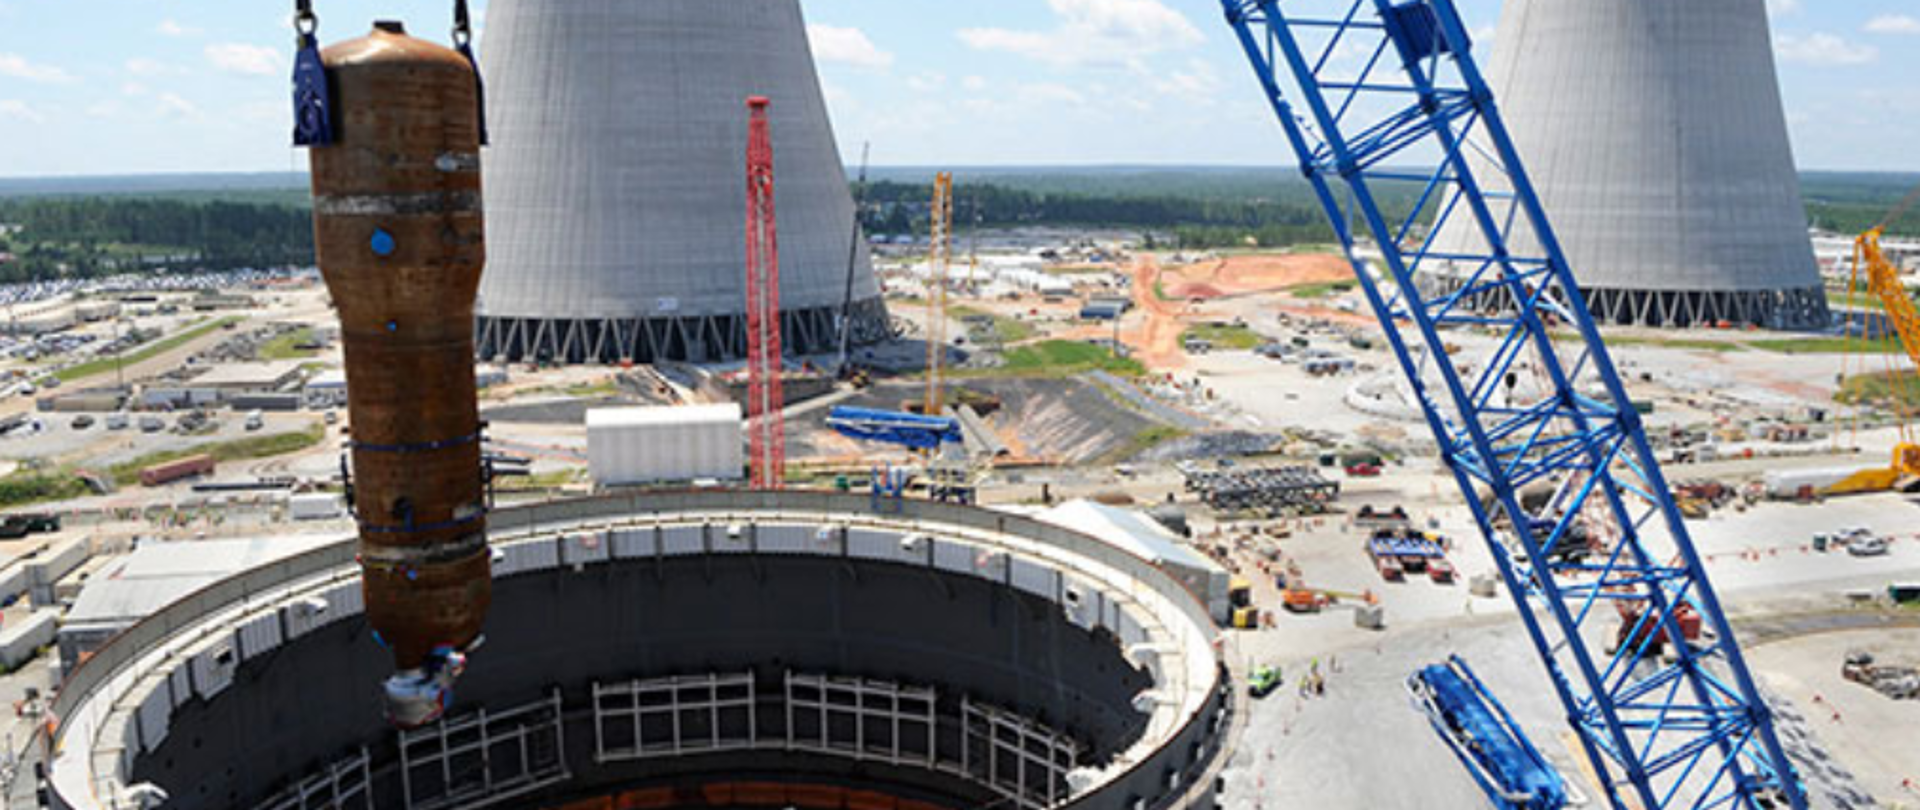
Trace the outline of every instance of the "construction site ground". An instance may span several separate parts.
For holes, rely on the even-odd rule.
[[[1890,663],[1920,664],[1920,626],[1820,633],[1751,646],[1747,656],[1772,690],[1791,701],[1804,723],[1824,741],[1835,758],[1821,767],[1847,769],[1884,809],[1920,807],[1920,732],[1920,700],[1896,701],[1841,676],[1841,665],[1850,650],[1867,650]]]
[[[1457,539],[1449,556],[1459,569],[1459,584],[1444,587],[1414,576],[1403,583],[1383,583],[1360,549],[1360,533],[1342,517],[1288,522],[1293,536],[1273,543],[1312,588],[1351,594],[1318,614],[1294,615],[1279,609],[1279,592],[1261,566],[1269,540],[1235,552],[1233,562],[1253,577],[1256,603],[1273,613],[1271,627],[1228,632],[1229,653],[1239,673],[1256,664],[1280,665],[1288,680],[1279,692],[1251,703],[1253,716],[1226,780],[1228,807],[1473,807],[1483,801],[1460,766],[1409,701],[1402,684],[1409,672],[1457,653],[1468,660],[1552,760],[1577,779],[1587,778],[1556,699],[1504,591],[1494,599],[1469,597],[1467,580],[1492,571],[1489,555],[1458,505],[1435,510],[1415,508],[1416,520],[1435,517],[1440,531]],[[1883,593],[1887,583],[1920,580],[1920,539],[1913,536],[1915,502],[1897,495],[1830,501],[1820,508],[1767,503],[1742,514],[1695,523],[1696,538],[1720,593],[1741,622],[1793,611],[1845,608],[1850,594]],[[1757,676],[1776,691],[1777,705],[1815,719],[1796,731],[1796,755],[1809,770],[1830,760],[1845,764],[1837,773],[1830,765],[1809,779],[1824,807],[1867,807],[1839,799],[1864,792],[1879,797],[1884,807],[1899,807],[1901,780],[1920,779],[1920,765],[1898,724],[1911,705],[1842,729],[1818,719],[1823,710],[1797,682],[1813,683],[1824,693],[1839,689],[1839,666],[1847,644],[1790,639],[1759,647],[1751,657]],[[1888,556],[1869,558],[1802,550],[1811,533],[1838,521],[1901,536]],[[1345,508],[1409,500],[1434,480],[1420,474],[1372,480],[1346,498]],[[1354,627],[1354,609],[1368,593],[1384,606],[1387,628],[1379,632]],[[1326,695],[1303,698],[1296,684],[1317,662],[1326,679]],[[1352,779],[1354,762],[1374,762],[1393,778]],[[1914,644],[1911,635],[1882,637],[1888,645]],[[1852,684],[1855,703],[1879,696]],[[1212,528],[1202,521],[1201,533],[1210,543]],[[1878,746],[1872,758],[1855,753]],[[1801,654],[1803,642],[1821,650]]]

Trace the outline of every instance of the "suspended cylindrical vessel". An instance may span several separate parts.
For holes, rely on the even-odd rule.
[[[1614,0],[1610,2],[1506,0],[1488,74],[1502,112],[1595,317],[1605,323],[1687,327],[1727,323],[1777,328],[1818,328],[1828,324],[1827,306],[1812,248],[1778,84],[1764,0]],[[1441,252],[1482,251],[1484,243],[1463,211],[1454,215],[1436,238]],[[1524,223],[1515,225],[1517,250],[1539,252]],[[1504,190],[1504,179],[1482,161],[1480,182]],[[1479,268],[1461,267],[1431,277],[1456,283]]]
[[[562,363],[742,359],[748,350],[740,221],[746,129],[740,125],[741,99],[758,94],[771,98],[771,125],[780,138],[779,210],[783,346],[794,354],[837,351],[841,310],[848,298],[849,248],[853,248],[852,337],[857,345],[885,337],[889,324],[864,241],[854,242],[854,203],[815,68],[799,0],[491,0],[483,46],[491,138],[488,153],[490,263],[480,302],[480,351],[484,358]]]
[[[366,613],[375,636],[392,651],[397,673],[385,684],[389,713],[397,725],[416,726],[439,716],[467,651],[479,637],[492,592],[474,371],[473,308],[485,259],[481,189],[478,90],[473,65],[456,51],[407,36],[399,24],[382,22],[368,36],[331,46],[322,55],[332,92],[333,142],[310,151],[318,260],[341,321],[351,416],[351,495],[359,530]]]

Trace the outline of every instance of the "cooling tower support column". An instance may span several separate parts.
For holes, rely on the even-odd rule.
[[[477,639],[492,594],[473,362],[473,304],[485,260],[476,77],[469,60],[452,50],[406,36],[399,23],[380,23],[370,35],[328,48],[322,56],[336,103],[334,142],[310,152],[318,261],[340,317],[349,389],[352,436],[351,496],[358,525],[366,612],[375,637],[392,650],[396,673],[385,686],[391,720],[402,726],[419,725],[440,716],[467,651]]]

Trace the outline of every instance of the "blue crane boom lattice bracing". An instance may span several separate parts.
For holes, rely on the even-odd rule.
[[[1614,808],[1806,807],[1802,792],[1639,421],[1471,52],[1471,41],[1451,0],[1221,0],[1227,15],[1319,200],[1324,206],[1450,469],[1464,493],[1602,789]],[[1422,238],[1459,217],[1484,235],[1482,253],[1445,253]],[[1384,211],[1379,190],[1386,185],[1418,191],[1411,210]],[[1469,305],[1483,296],[1501,296],[1514,305],[1495,315]],[[1539,239],[1534,253],[1508,237],[1523,221]],[[1443,272],[1467,281],[1444,287],[1419,283]],[[1656,653],[1671,642],[1670,661]]]

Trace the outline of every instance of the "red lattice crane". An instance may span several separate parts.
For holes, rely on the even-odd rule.
[[[748,99],[749,117],[746,182],[746,254],[748,402],[747,411],[750,439],[750,484],[755,490],[781,489],[785,468],[779,263],[776,225],[773,156],[767,112],[769,99],[757,96]]]

